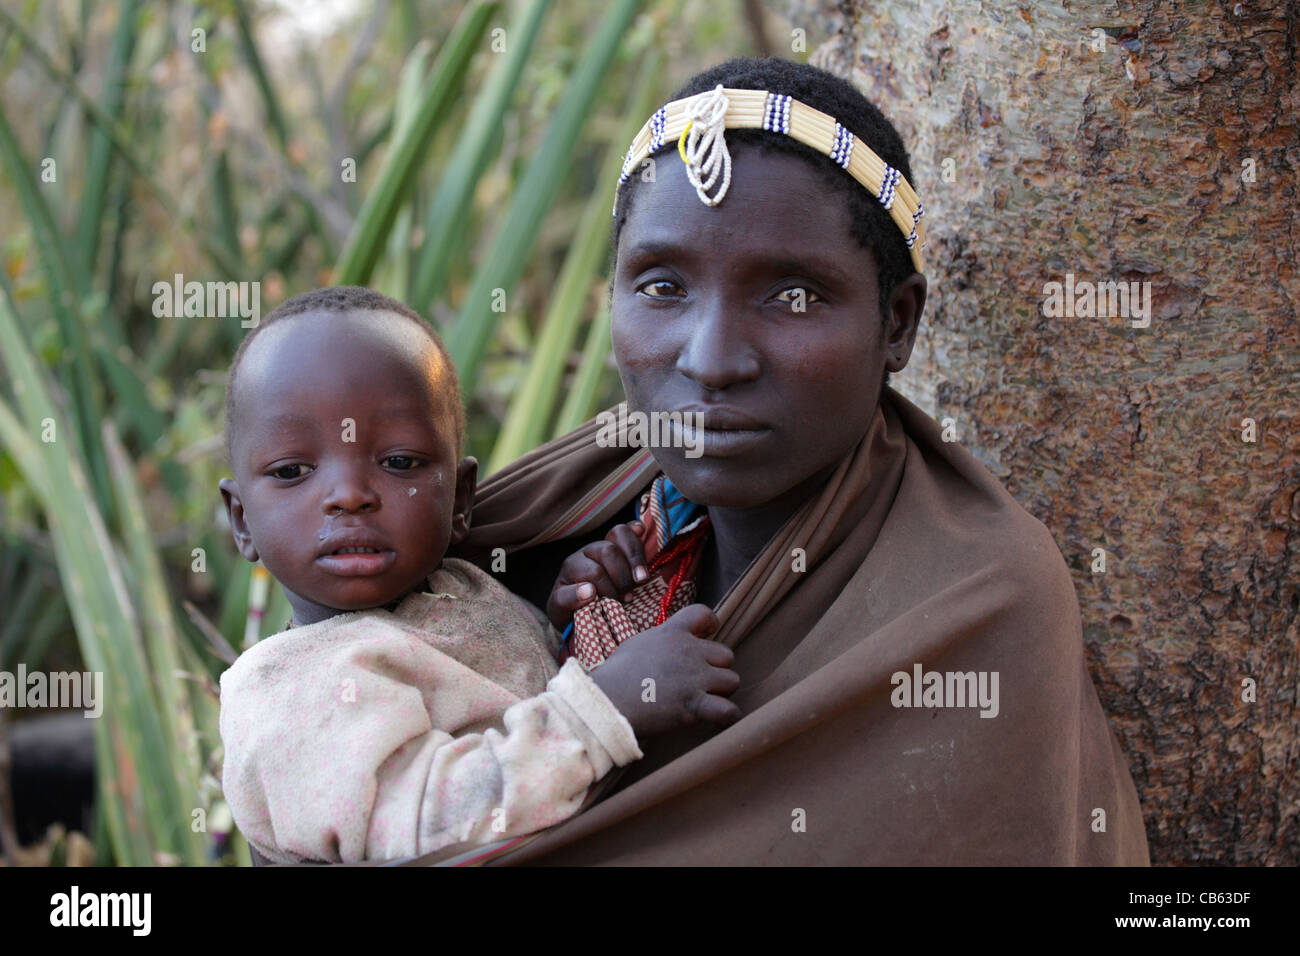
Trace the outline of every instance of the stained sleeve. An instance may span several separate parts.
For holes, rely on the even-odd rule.
[[[575,661],[568,662],[537,696],[522,699],[399,627],[369,621],[364,631],[339,640],[285,641],[276,646],[257,645],[221,677],[221,730],[225,753],[222,784],[240,830],[266,858],[279,862],[310,860],[346,862],[420,855],[457,842],[491,842],[549,827],[576,813],[589,786],[611,770],[642,756],[630,725]]]

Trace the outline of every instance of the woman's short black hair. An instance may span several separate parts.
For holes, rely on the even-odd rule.
[[[819,68],[774,57],[733,59],[694,76],[669,98],[669,102],[714,89],[720,84],[726,88],[767,90],[789,96],[831,116],[896,169],[915,187],[908,156],[899,133],[879,109],[850,83]],[[785,135],[756,129],[728,130],[725,136],[730,147],[742,145],[764,151],[787,153],[804,159],[817,170],[829,186],[842,192],[851,215],[852,232],[857,241],[874,256],[879,278],[879,298],[883,321],[888,321],[890,300],[895,287],[915,271],[903,236],[878,199],[827,156]],[[640,177],[634,172],[618,191],[613,229],[615,249]],[[668,143],[662,150],[676,149],[676,143]]]

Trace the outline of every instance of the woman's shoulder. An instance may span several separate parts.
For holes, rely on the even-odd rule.
[[[908,541],[915,561],[930,564],[932,574],[945,583],[972,579],[1024,610],[1058,617],[1078,617],[1078,604],[1070,571],[1053,535],[1042,521],[1030,513],[980,460],[958,442],[945,440],[944,427],[895,392],[892,398],[908,438],[908,455],[895,503],[878,544],[893,549]]]

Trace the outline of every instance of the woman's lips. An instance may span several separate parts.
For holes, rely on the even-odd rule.
[[[367,548],[344,548],[333,553],[320,555],[316,559],[316,563],[321,566],[329,573],[341,576],[371,576],[384,573],[393,566],[396,558],[396,552],[391,550]]]
[[[687,457],[711,457],[724,458],[745,454],[766,438],[771,430],[765,427],[695,427],[691,424],[682,425],[680,436],[680,447],[685,449]]]

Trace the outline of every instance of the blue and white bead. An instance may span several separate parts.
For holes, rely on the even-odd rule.
[[[763,124],[762,129],[789,135],[789,122],[792,97],[774,93],[769,93],[766,100]]]
[[[850,162],[855,139],[851,132],[836,122],[833,142],[829,157],[847,171]]]
[[[881,186],[877,197],[886,210],[890,209],[895,196],[896,185],[902,177],[899,171],[886,164]]]
[[[654,153],[663,146],[665,140],[666,120],[666,108],[661,108],[652,116],[651,121],[652,136],[650,148],[650,152]]]
[[[924,208],[922,204],[918,202],[917,210],[912,214],[913,222],[913,226],[906,240],[906,244],[909,249],[913,248],[917,238],[916,226],[924,214]]]

